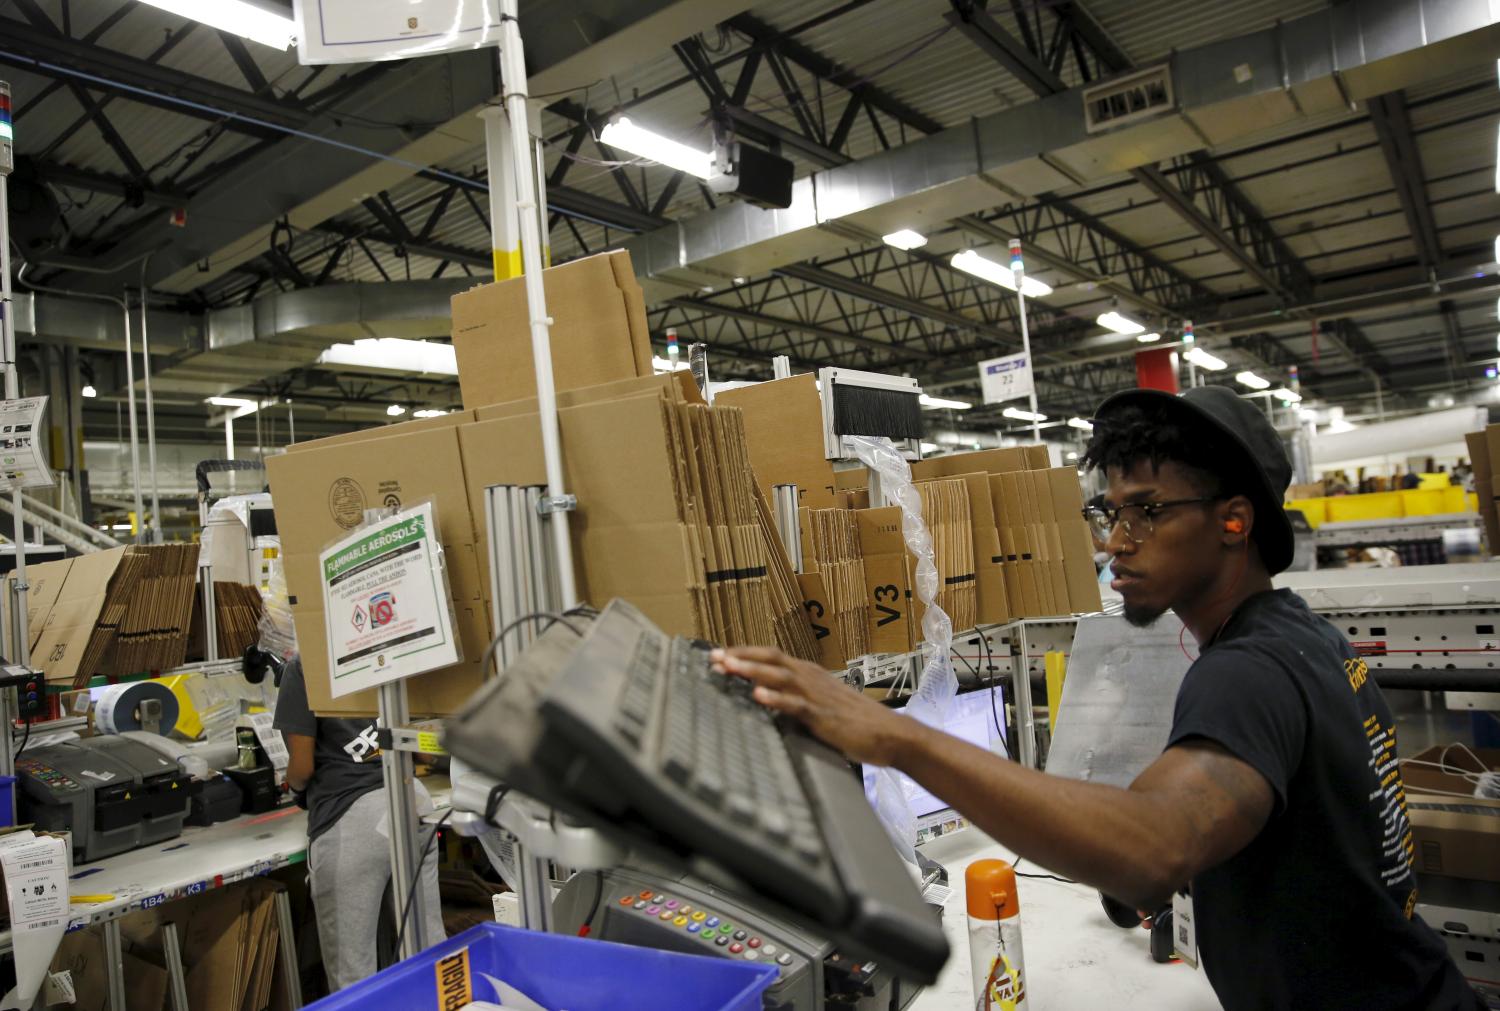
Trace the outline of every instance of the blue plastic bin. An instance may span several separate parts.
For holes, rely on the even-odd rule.
[[[8,827],[16,823],[13,814],[16,777],[0,775],[0,827]]]
[[[684,954],[482,923],[416,956],[308,1006],[323,1011],[338,1009],[400,1008],[404,1011],[454,1011],[464,1005],[462,978],[467,971],[469,999],[500,1003],[482,973],[499,978],[551,1011],[726,1011],[761,1011],[763,993],[777,978],[778,970],[772,965]]]

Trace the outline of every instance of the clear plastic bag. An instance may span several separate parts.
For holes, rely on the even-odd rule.
[[[880,476],[881,492],[901,509],[903,538],[916,563],[913,591],[926,608],[922,621],[924,657],[917,687],[906,706],[907,715],[933,727],[943,727],[958,686],[951,659],[952,621],[936,601],[942,577],[937,569],[932,539],[923,517],[920,495],[913,485],[909,465],[889,439],[845,435],[845,444],[852,447],[858,459]],[[875,772],[876,811],[904,859],[915,865],[916,820],[899,773],[884,767]]]

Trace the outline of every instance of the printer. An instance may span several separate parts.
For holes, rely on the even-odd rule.
[[[25,750],[16,760],[19,814],[22,822],[32,822],[40,829],[71,832],[74,863],[88,862],[179,836],[189,810],[192,780],[172,759],[137,741],[115,735],[104,735]]]

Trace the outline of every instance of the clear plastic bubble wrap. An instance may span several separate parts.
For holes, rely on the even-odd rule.
[[[913,590],[925,607],[922,626],[924,660],[917,687],[905,706],[907,715],[933,727],[941,727],[946,721],[950,704],[957,692],[957,678],[951,662],[952,624],[949,615],[935,602],[942,579],[936,567],[932,538],[923,519],[921,497],[913,485],[909,465],[889,439],[845,435],[844,440],[862,463],[879,475],[883,495],[901,509],[903,538],[916,563]],[[904,859],[915,865],[916,818],[902,783],[902,777],[892,768],[879,768],[875,775],[876,811]]]

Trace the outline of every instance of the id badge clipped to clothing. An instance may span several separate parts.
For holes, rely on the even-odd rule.
[[[1172,921],[1174,954],[1183,961],[1197,968],[1198,963],[1193,903],[1191,895],[1185,891],[1180,890],[1173,894],[1172,909]]]

